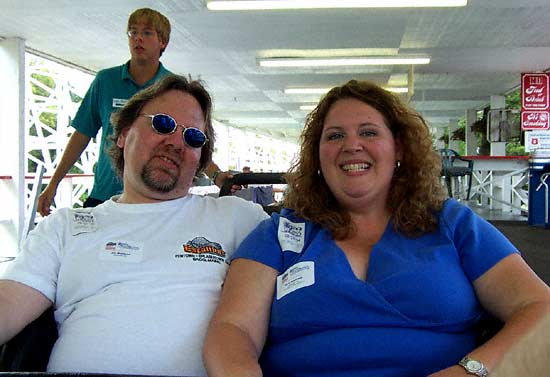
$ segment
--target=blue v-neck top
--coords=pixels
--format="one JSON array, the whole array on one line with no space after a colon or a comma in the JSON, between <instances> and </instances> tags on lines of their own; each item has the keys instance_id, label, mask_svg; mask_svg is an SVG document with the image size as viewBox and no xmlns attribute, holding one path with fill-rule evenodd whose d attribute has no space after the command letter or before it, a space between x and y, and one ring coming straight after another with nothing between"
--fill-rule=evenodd
<instances>
[{"instance_id":1,"label":"blue v-neck top","mask_svg":"<svg viewBox=\"0 0 550 377\"><path fill-rule=\"evenodd\" d=\"M372 248L366 282L356 278L345 255L325 229L295 216L292 211L285 210L260 224L242 243L234 257L255 260L279 271L271 311L268 336L260 362L265 376L320 376L407 377L424 376L455 364L476 346L474 327L483 312L471 283L505 257L518 251L497 229L466 207L453 200L447 200L439 215L438 230L416 238L407 237L396 231L390 221L382 237Z\"/></svg>"}]
</instances>

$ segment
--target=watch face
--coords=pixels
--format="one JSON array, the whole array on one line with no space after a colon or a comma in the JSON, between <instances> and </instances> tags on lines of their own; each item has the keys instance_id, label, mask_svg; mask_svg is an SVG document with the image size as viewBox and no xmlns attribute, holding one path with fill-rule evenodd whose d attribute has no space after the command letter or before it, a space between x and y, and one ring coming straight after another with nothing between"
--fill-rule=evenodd
<instances>
[{"instance_id":1,"label":"watch face","mask_svg":"<svg viewBox=\"0 0 550 377\"><path fill-rule=\"evenodd\" d=\"M466 368L471 371L473 372L477 372L478 371L482 368L482 364L478 361L474 360L468 360L466 364Z\"/></svg>"}]
</instances>

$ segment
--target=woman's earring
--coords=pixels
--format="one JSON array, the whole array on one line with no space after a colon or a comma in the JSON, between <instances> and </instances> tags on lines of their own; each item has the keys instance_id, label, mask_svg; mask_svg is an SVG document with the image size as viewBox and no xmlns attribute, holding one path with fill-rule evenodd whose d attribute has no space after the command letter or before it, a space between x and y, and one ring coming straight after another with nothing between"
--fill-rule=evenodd
<instances>
[{"instance_id":1,"label":"woman's earring","mask_svg":"<svg viewBox=\"0 0 550 377\"><path fill-rule=\"evenodd\" d=\"M321 172L318 168L317 173L317 174L320 178L321 176Z\"/></svg>"},{"instance_id":2,"label":"woman's earring","mask_svg":"<svg viewBox=\"0 0 550 377\"><path fill-rule=\"evenodd\" d=\"M398 169L399 169L401 165L401 161L399 160L397 160L395 166L396 171Z\"/></svg>"}]
</instances>

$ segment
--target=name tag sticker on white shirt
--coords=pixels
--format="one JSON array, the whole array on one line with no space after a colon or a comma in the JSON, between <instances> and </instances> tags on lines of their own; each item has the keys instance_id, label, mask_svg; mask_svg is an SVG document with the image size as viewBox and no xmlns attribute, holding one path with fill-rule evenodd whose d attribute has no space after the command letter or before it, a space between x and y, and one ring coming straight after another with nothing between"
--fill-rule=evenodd
<instances>
[{"instance_id":1,"label":"name tag sticker on white shirt","mask_svg":"<svg viewBox=\"0 0 550 377\"><path fill-rule=\"evenodd\" d=\"M292 222L285 218L281 217L279 222L278 233L278 238L282 251L291 251L297 253L301 253L304 246L305 232L305 223L296 223Z\"/></svg>"},{"instance_id":2,"label":"name tag sticker on white shirt","mask_svg":"<svg viewBox=\"0 0 550 377\"><path fill-rule=\"evenodd\" d=\"M100 260L108 261L112 261L132 263L138 263L142 261L143 255L143 244L138 242L130 241L108 241L100 251Z\"/></svg>"},{"instance_id":3,"label":"name tag sticker on white shirt","mask_svg":"<svg viewBox=\"0 0 550 377\"><path fill-rule=\"evenodd\" d=\"M86 211L81 210L72 212L71 225L71 234L74 236L83 233L97 232L97 223L94 216L92 212Z\"/></svg>"},{"instance_id":4,"label":"name tag sticker on white shirt","mask_svg":"<svg viewBox=\"0 0 550 377\"><path fill-rule=\"evenodd\" d=\"M276 298L278 300L290 293L302 288L313 285L315 283L314 268L314 261L305 261L297 263L289 268L281 275L277 276L277 293Z\"/></svg>"},{"instance_id":5,"label":"name tag sticker on white shirt","mask_svg":"<svg viewBox=\"0 0 550 377\"><path fill-rule=\"evenodd\" d=\"M124 107L124 106L128 101L127 99L113 98L112 101L112 107L116 108L120 108Z\"/></svg>"}]
</instances>

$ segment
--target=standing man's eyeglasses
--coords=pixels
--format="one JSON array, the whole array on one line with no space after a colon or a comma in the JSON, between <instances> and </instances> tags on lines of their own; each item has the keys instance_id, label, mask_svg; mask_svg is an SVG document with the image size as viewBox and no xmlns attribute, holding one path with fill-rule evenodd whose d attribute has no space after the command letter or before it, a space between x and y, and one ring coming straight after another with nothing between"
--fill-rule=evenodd
<instances>
[{"instance_id":1,"label":"standing man's eyeglasses","mask_svg":"<svg viewBox=\"0 0 550 377\"><path fill-rule=\"evenodd\" d=\"M176 130L178 126L183 128L183 133L182 133L184 142L190 147L195 148L200 148L204 146L208 140L207 136L199 128L187 127L177 124L174 118L169 115L160 113L152 115L148 114L140 114L140 115L151 118L151 126L156 133L163 135L173 134Z\"/></svg>"},{"instance_id":2,"label":"standing man's eyeglasses","mask_svg":"<svg viewBox=\"0 0 550 377\"><path fill-rule=\"evenodd\" d=\"M128 30L127 34L129 38L136 38L139 36L141 36L143 38L151 38L155 36L155 31L151 30L146 30L140 31L133 29L129 30Z\"/></svg>"}]
</instances>

